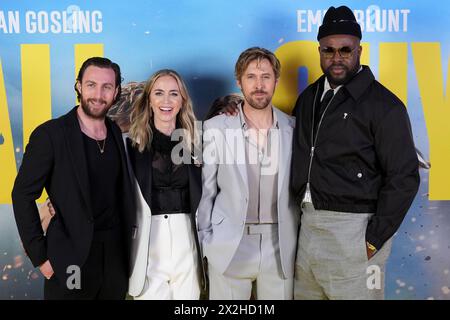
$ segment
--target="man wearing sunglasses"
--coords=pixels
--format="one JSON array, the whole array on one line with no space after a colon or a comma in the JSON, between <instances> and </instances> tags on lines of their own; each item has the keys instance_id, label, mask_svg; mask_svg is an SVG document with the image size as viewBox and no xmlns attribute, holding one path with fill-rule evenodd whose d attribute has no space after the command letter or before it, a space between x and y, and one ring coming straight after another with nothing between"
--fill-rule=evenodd
<instances>
[{"instance_id":1,"label":"man wearing sunglasses","mask_svg":"<svg viewBox=\"0 0 450 320\"><path fill-rule=\"evenodd\" d=\"M417 192L419 184L418 164L408 115L404 104L391 92L375 79L369 67L360 65L362 31L349 7L342 6L337 8L331 6L326 13L318 34L320 61L324 75L304 90L298 99L294 111L296 122L294 135L291 182L292 192L302 212L295 274L295 299L384 299L384 266L390 254L392 237L399 227Z\"/></svg>"}]
</instances>

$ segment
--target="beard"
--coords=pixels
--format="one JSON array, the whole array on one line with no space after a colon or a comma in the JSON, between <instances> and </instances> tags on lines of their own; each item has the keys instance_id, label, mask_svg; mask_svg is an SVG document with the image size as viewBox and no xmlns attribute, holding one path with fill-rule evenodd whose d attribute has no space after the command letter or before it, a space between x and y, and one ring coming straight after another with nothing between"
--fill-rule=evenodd
<instances>
[{"instance_id":1,"label":"beard","mask_svg":"<svg viewBox=\"0 0 450 320\"><path fill-rule=\"evenodd\" d=\"M273 94L273 92L270 96L268 92L260 90L256 90L248 94L244 92L243 93L245 100L250 106L256 109L260 110L264 109L270 105ZM253 95L259 93L263 93L267 94L263 97L259 98L254 98Z\"/></svg>"},{"instance_id":2,"label":"beard","mask_svg":"<svg viewBox=\"0 0 450 320\"><path fill-rule=\"evenodd\" d=\"M324 70L324 74L325 74L330 84L337 87L338 86L346 84L347 82L351 80L358 71L360 67L360 64L358 63L351 69L347 66L341 63L337 63L330 65L328 68ZM340 67L344 69L345 70L344 75L345 76L341 77L337 78L332 75L331 70L332 67Z\"/></svg>"},{"instance_id":3,"label":"beard","mask_svg":"<svg viewBox=\"0 0 450 320\"><path fill-rule=\"evenodd\" d=\"M105 118L107 113L112 105L112 103L108 104L105 100L99 99L100 100L94 99L84 99L81 95L81 99L80 104L82 108L82 109L86 115L94 119L103 119ZM90 107L90 103L101 103L105 105L105 106L102 110L97 111L93 108Z\"/></svg>"}]
</instances>

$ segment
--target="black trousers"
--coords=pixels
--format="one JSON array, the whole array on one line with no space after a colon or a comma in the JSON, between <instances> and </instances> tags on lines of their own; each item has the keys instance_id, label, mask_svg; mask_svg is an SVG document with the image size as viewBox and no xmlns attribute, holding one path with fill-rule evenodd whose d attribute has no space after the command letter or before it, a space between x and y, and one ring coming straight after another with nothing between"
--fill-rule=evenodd
<instances>
[{"instance_id":1,"label":"black trousers","mask_svg":"<svg viewBox=\"0 0 450 320\"><path fill-rule=\"evenodd\" d=\"M44 286L44 300L124 300L128 289L128 281L124 245L121 234L119 230L107 230L105 231L96 231L91 245L90 252L84 265L80 268L81 288L69 289L66 283L62 283L54 274L50 280L45 279Z\"/></svg>"}]
</instances>

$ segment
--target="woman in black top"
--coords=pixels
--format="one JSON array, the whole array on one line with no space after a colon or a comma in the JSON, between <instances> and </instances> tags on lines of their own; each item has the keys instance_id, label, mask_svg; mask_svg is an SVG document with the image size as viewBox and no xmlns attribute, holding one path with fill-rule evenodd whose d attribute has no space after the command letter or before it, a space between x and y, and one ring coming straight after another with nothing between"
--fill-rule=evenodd
<instances>
[{"instance_id":1,"label":"woman in black top","mask_svg":"<svg viewBox=\"0 0 450 320\"><path fill-rule=\"evenodd\" d=\"M193 112L192 103L184 83L180 76L173 70L160 70L150 77L145 86L143 92L134 105L130 118L131 124L127 141L127 148L131 166L135 179L135 192L138 210L138 224L134 232L134 260L130 282L129 293L137 299L199 299L201 282L204 278L198 241L196 223L196 213L201 194L201 168L199 163L195 163L195 146L199 140L194 128L196 120Z\"/></svg>"}]
</instances>

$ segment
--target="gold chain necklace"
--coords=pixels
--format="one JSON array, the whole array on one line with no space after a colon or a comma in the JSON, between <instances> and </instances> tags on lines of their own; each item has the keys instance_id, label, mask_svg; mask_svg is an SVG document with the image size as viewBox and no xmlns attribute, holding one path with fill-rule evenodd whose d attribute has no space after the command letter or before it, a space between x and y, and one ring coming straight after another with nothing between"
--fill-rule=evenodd
<instances>
[{"instance_id":1,"label":"gold chain necklace","mask_svg":"<svg viewBox=\"0 0 450 320\"><path fill-rule=\"evenodd\" d=\"M95 136L91 131L83 122L77 114L77 118L79 122L82 133L83 132L89 137L95 140L99 149L100 153L103 154L105 149L106 137L102 140L98 140L94 138ZM102 146L101 146L99 141L103 141ZM90 134L86 133L89 132L90 132Z\"/></svg>"}]
</instances>

